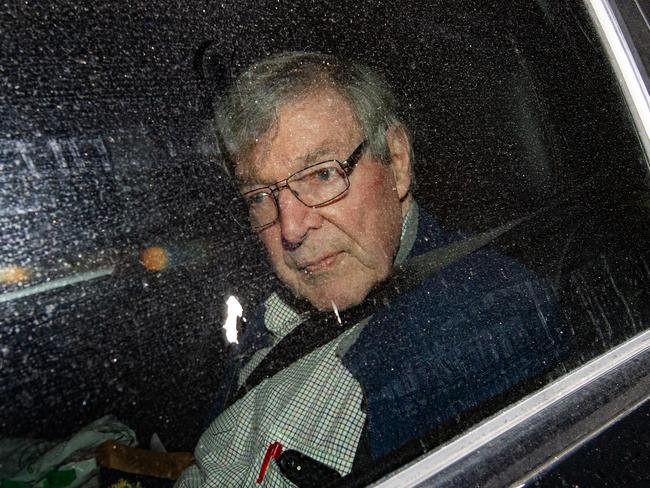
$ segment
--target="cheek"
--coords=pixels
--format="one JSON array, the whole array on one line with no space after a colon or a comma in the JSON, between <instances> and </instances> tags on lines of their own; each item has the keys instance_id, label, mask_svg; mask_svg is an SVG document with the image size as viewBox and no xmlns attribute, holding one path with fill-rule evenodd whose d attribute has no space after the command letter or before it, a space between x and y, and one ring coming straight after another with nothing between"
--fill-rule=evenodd
<instances>
[{"instance_id":1,"label":"cheek","mask_svg":"<svg viewBox=\"0 0 650 488\"><path fill-rule=\"evenodd\" d=\"M365 248L366 252L372 257L372 266L381 274L382 278L389 272L392 267L395 254L399 245L400 225L399 215L394 212L385 212L377 215L378 218L372 226L372 219L369 219L365 222L371 224L361 238L363 239L362 244Z\"/></svg>"},{"instance_id":2,"label":"cheek","mask_svg":"<svg viewBox=\"0 0 650 488\"><path fill-rule=\"evenodd\" d=\"M353 206L350 210L351 214L356 216L350 227L350 235L354 235L359 246L371 256L375 262L383 267L392 265L392 258L398 245L401 226L401 209L399 199L391 178L383 171L379 171L375 178L369 179L367 184L357 192Z\"/></svg>"},{"instance_id":3,"label":"cheek","mask_svg":"<svg viewBox=\"0 0 650 488\"><path fill-rule=\"evenodd\" d=\"M276 267L278 263L283 261L283 253L281 241L281 235L278 229L278 226L272 226L258 235L265 248L271 262Z\"/></svg>"}]
</instances>

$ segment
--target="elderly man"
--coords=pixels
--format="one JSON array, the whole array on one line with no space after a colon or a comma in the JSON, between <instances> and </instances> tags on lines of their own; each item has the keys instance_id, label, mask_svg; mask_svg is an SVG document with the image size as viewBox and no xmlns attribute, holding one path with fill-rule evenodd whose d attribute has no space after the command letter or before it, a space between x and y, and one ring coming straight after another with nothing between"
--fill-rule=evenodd
<instances>
[{"instance_id":1,"label":"elderly man","mask_svg":"<svg viewBox=\"0 0 650 488\"><path fill-rule=\"evenodd\" d=\"M396 101L382 78L366 67L316 53L285 53L258 62L240 76L216 110L218 134L226 161L246 204L248 223L264 244L272 267L286 288L271 295L250 323L232 367L232 380L219 395L216 418L201 438L195 452L197 463L179 479L178 486L250 486L261 480L267 486L309 486L311 475L314 487L351 472L354 463L370 462L545 371L560 359L566 347L552 303L537 279L517 262L473 244L443 264L429 265L436 250L467 241L459 234L443 232L432 217L420 210L411 195L413 157L409 132L397 114ZM415 276L423 265L435 270Z\"/></svg>"}]
</instances>

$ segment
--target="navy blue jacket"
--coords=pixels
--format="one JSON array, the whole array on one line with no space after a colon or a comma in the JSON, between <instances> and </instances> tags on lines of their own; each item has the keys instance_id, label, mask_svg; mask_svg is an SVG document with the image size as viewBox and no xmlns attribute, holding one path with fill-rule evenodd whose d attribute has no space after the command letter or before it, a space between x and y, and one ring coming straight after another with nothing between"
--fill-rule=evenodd
<instances>
[{"instance_id":1,"label":"navy blue jacket","mask_svg":"<svg viewBox=\"0 0 650 488\"><path fill-rule=\"evenodd\" d=\"M342 362L360 383L367 401L367 430L371 455L376 458L425 433L437 426L528 379L549 370L565 356L570 347L570 340L560 319L553 295L534 274L512 259L487 249L481 249L464 257L426 279L418 286L375 313L355 342L342 356ZM458 239L460 235L444 232L432 217L420 211L417 236L410 256L416 256L434 248L445 246ZM270 343L260 312L243 337L237 363L241 365L259 348ZM220 397L222 401L231 385L225 387ZM239 369L235 364L231 371L235 372Z\"/></svg>"}]
</instances>

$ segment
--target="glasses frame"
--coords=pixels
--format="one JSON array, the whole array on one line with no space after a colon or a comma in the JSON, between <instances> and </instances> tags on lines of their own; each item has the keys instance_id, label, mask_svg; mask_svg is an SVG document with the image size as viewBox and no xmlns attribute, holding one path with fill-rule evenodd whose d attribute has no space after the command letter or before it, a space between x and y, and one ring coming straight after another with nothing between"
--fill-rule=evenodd
<instances>
[{"instance_id":1,"label":"glasses frame","mask_svg":"<svg viewBox=\"0 0 650 488\"><path fill-rule=\"evenodd\" d=\"M308 166L273 184L256 188L241 194L244 198L248 195L264 190L269 190L273 198L276 210L276 218L267 224L257 227L253 226L251 221L250 226L255 233L259 233L277 223L280 217L280 211L278 199L278 193L286 187L301 203L309 208L317 208L328 204L336 200L346 193L350 186L349 176L355 168L367 146L367 140L363 140L356 148L349 157L342 161L334 159L322 161ZM341 168L345 177L345 189L333 197L323 202L313 205L306 204L290 186L290 180L296 175L309 169L322 164L336 162Z\"/></svg>"}]
</instances>

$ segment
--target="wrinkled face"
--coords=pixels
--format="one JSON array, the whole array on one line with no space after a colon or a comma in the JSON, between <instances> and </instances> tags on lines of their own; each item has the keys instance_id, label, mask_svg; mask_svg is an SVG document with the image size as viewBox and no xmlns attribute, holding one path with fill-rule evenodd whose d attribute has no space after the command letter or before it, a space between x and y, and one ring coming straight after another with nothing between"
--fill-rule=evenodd
<instances>
[{"instance_id":1,"label":"wrinkled face","mask_svg":"<svg viewBox=\"0 0 650 488\"><path fill-rule=\"evenodd\" d=\"M350 176L350 187L342 198L319 208L310 208L301 203L286 187L278 193L279 221L259 233L276 274L295 294L310 301L319 310L332 309L334 304L341 310L360 303L373 286L388 278L399 243L402 218L406 211L410 169L410 161L403 163L398 147L391 152L401 163L386 165L373 159L367 149ZM325 89L280 107L275 125L255 146L247 158L239 163L236 170L242 193L262 186L276 183L309 165L330 159L345 160L363 140L363 136L346 101L334 90ZM390 139L389 147L401 144L403 140L396 136Z\"/></svg>"}]
</instances>

